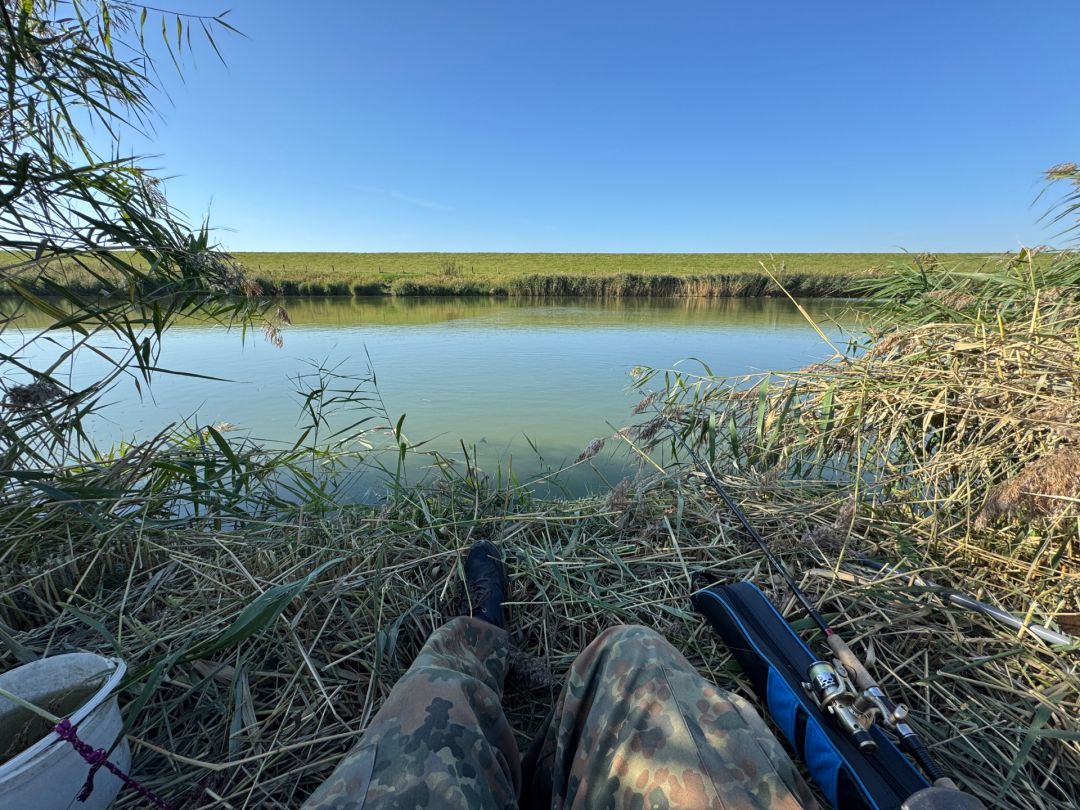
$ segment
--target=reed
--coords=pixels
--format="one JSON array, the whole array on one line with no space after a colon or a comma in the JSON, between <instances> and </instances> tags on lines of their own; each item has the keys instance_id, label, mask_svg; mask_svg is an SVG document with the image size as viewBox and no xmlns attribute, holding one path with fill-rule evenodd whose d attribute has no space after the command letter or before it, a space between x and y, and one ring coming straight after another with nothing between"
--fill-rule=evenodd
<instances>
[{"instance_id":1,"label":"reed","mask_svg":"<svg viewBox=\"0 0 1080 810\"><path fill-rule=\"evenodd\" d=\"M793 374L737 379L641 370L642 421L614 435L643 462L639 476L619 483L604 499L539 502L524 487L497 484L476 470L432 456L437 478L418 488L393 479L383 506L338 508L313 477L290 498L270 502L281 481L266 453L226 455L226 434L204 434L198 484L178 491L200 493L201 510L178 524L133 495L105 516L94 490L40 495L31 509L5 512L4 570L0 573L0 662L6 665L71 647L124 656L132 668L122 696L140 782L189 807L297 806L358 737L432 629L450 615L461 581L460 554L479 537L497 538L509 560L516 667L505 699L523 745L541 721L573 656L601 629L620 622L639 622L663 631L700 670L727 688L750 692L726 650L692 612L688 598L694 571L717 581L754 580L813 645L819 642L792 599L693 468L671 455L671 430L680 430L710 456L723 481L807 590L898 699L905 701L936 756L961 784L992 806L1068 808L1080 801L1080 675L1075 654L1001 628L982 616L952 611L908 578L868 579L851 565L857 551L905 566L1035 621L1080 634L1077 483L1070 465L1078 442L1071 414L1080 381L1079 320L1069 301L1048 302L1037 296L1005 318L956 316L928 322L914 311L877 310L866 345ZM253 471L264 499L226 498L238 471ZM943 296L928 288L925 306L938 307ZM159 465L159 475L182 466L175 458ZM131 472L128 487L150 479ZM400 442L401 426L385 427ZM599 439L580 455L585 464Z\"/></svg>"},{"instance_id":2,"label":"reed","mask_svg":"<svg viewBox=\"0 0 1080 810\"><path fill-rule=\"evenodd\" d=\"M301 294L305 283L325 286L339 279L363 290L354 294L425 295L499 295L541 297L564 296L604 298L623 297L750 297L783 295L760 265L782 263L784 283L795 294L811 297L863 294L862 281L876 276L903 254L796 254L775 257L767 254L457 254L426 253L406 254L240 253L237 258L267 291L289 295ZM989 258L975 254L948 254L937 259L946 265L978 270Z\"/></svg>"},{"instance_id":3,"label":"reed","mask_svg":"<svg viewBox=\"0 0 1080 810\"><path fill-rule=\"evenodd\" d=\"M747 489L761 521L788 514L796 527L770 535L776 546L797 554L814 549L824 557L822 593L827 596L853 556L861 553L924 570L962 590L983 595L1018 616L1080 635L1080 448L1075 419L1080 386L1080 288L1071 282L1080 264L1076 254L1062 254L1042 265L1024 250L979 273L927 272L924 266L901 268L875 295L880 306L870 311L869 339L841 350L832 361L795 372L728 379L682 371L640 370L638 383L647 394L644 421L619 433L678 457L679 444L668 440L668 427L700 447L730 485ZM851 628L867 652L917 694L925 713L921 725L951 725L953 738L936 751L987 804L1068 806L1078 798L1075 786L1080 758L1080 671L1074 654L1061 656L1017 639L1011 652L985 646L990 638L1008 635L965 617L950 616L943 628L911 584L898 577L891 599L913 599L905 617L881 615L876 630L854 621ZM1020 784L1026 775L1050 788L1037 797ZM801 509L810 505L820 522L808 521ZM1009 660L1008 673L992 671L1000 660Z\"/></svg>"},{"instance_id":4,"label":"reed","mask_svg":"<svg viewBox=\"0 0 1080 810\"><path fill-rule=\"evenodd\" d=\"M523 744L541 721L573 656L600 630L618 622L639 622L664 631L701 671L728 688L749 692L725 649L691 611L688 599L691 572L704 571L717 580L753 579L805 631L796 606L691 470L675 468L619 485L607 499L536 504L520 492L498 490L478 476L449 477L429 490L403 490L384 507L183 531L112 526L91 542L70 545L58 537L8 555L0 604L6 663L74 646L124 656L134 671L123 694L138 779L175 802L192 807L297 806L357 738L430 631L448 616L461 580L459 556L478 537L495 537L509 554L514 644L553 678L536 679L537 668L520 667L508 686L507 703ZM906 701L944 766L986 801L1018 807L1073 807L1080 768L1077 741L1078 680L1074 657L1004 631L980 617L944 611L921 590L898 579L854 586L835 574L846 570L842 522L849 493L833 485L734 475L724 480L780 554L897 696ZM1020 576L1008 557L990 565L976 554L947 555L931 542L917 568L992 598L1015 603ZM858 511L847 546L894 556L899 532L917 548L928 530Z\"/></svg>"},{"instance_id":5,"label":"reed","mask_svg":"<svg viewBox=\"0 0 1080 810\"><path fill-rule=\"evenodd\" d=\"M790 293L807 297L866 295L879 287L877 281L897 283L892 268L906 254L666 254L410 254L238 253L232 257L264 294L290 296L444 295L449 296L509 295L538 297L567 296L604 298L625 297L752 297L784 295L762 266L774 267ZM54 294L57 285L79 295L92 296L102 289L102 278L109 278L109 267L83 259L83 267L71 262L55 264L47 277L27 282L35 294ZM934 267L962 272L977 272L996 261L996 257L977 254L923 254L917 259ZM128 257L136 266L139 259Z\"/></svg>"}]
</instances>

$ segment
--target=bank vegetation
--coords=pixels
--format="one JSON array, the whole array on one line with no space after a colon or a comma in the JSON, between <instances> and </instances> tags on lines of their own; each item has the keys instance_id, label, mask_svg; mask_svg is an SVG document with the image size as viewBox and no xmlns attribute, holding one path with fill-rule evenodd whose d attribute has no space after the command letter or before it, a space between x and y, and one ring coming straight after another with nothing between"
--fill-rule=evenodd
<instances>
[{"instance_id":1,"label":"bank vegetation","mask_svg":"<svg viewBox=\"0 0 1080 810\"><path fill-rule=\"evenodd\" d=\"M174 802L193 807L296 806L355 741L431 630L448 616L461 585L460 553L479 537L496 538L509 556L516 663L506 698L523 743L545 714L574 655L603 627L635 621L660 629L705 673L727 688L749 692L725 648L692 611L688 598L696 573L715 581L751 580L763 587L811 644L819 641L784 587L679 451L678 433L699 448L781 556L895 695L904 700L945 768L990 805L1067 808L1080 801L1080 680L1076 649L1054 648L984 617L947 607L936 591L907 576L874 574L857 565L864 554L981 598L1023 619L1080 636L1077 388L1080 384L1080 315L1075 258L1065 256L1046 270L1022 252L989 273L926 275L915 264L892 271L862 349L800 371L738 380L640 369L640 420L603 438L641 461L639 473L599 499L545 502L460 460L429 456L431 476L411 483L387 466L385 503L373 508L338 503L336 482L365 457L356 440L389 433L403 454L425 452L397 432L389 413L320 447L306 440L287 454L235 442L216 430L119 449L109 458L9 487L1 518L5 538L0 610L4 666L73 648L122 656L132 669L121 696L139 779ZM360 395L327 378L309 400L321 407L359 407Z\"/></svg>"},{"instance_id":2,"label":"bank vegetation","mask_svg":"<svg viewBox=\"0 0 1080 810\"><path fill-rule=\"evenodd\" d=\"M975 271L994 265L1001 257L981 254L825 253L773 254L610 254L510 253L312 253L255 253L217 254L245 276L250 287L267 297L480 296L616 298L629 297L660 298L783 297L784 290L802 297L846 297L864 295L891 264L908 261L931 271ZM36 295L56 295L59 288L93 298L114 285L116 277L107 263L84 256L52 263L47 274L28 280L26 287ZM119 257L145 269L138 256L120 253Z\"/></svg>"}]
</instances>

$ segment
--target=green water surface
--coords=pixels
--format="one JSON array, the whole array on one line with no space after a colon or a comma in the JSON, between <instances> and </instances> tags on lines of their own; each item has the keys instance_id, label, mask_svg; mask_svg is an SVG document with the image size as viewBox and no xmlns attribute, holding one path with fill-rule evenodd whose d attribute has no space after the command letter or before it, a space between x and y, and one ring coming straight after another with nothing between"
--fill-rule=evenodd
<instances>
[{"instance_id":1,"label":"green water surface","mask_svg":"<svg viewBox=\"0 0 1080 810\"><path fill-rule=\"evenodd\" d=\"M179 420L202 425L226 422L256 438L278 442L292 441L304 424L297 389L311 383L317 366L354 379L375 373L378 394L393 422L403 414L407 439L460 460L467 451L487 473L512 470L522 481L571 463L591 441L635 420L630 411L639 398L628 390L633 366L700 369L694 357L722 375L795 368L829 357L833 353L790 302L776 299L550 300L483 298L294 299L284 303L292 324L282 327L282 347L250 331L190 323L178 325L165 337L160 366L222 378L218 381L158 374L149 395L124 382L111 393L112 404L92 426L100 442L144 438ZM609 441L604 453L558 478L558 483L573 495L601 490L632 471L630 460ZM811 300L802 303L832 337L856 322L851 301ZM74 384L94 373L94 361L84 356L70 378ZM367 475L361 486L364 499L378 498L379 476ZM410 477L424 476L424 458L410 460ZM358 417L355 411L330 418L333 426L343 426ZM367 437L385 445L385 432ZM29 330L35 323L26 318L20 325Z\"/></svg>"}]
</instances>

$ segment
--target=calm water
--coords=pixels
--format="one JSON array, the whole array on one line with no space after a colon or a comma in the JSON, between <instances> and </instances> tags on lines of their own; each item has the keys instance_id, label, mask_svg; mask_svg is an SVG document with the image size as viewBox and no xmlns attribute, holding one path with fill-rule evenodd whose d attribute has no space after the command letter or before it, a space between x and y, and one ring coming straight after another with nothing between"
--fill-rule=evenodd
<instances>
[{"instance_id":1,"label":"calm water","mask_svg":"<svg viewBox=\"0 0 1080 810\"><path fill-rule=\"evenodd\" d=\"M284 345L279 349L258 335L202 325L182 324L168 333L160 362L163 367L226 378L219 382L165 375L156 376L151 397L140 397L132 384L123 384L112 393L115 403L93 428L101 440L144 437L182 419L202 425L227 422L259 439L287 441L296 437L300 423L296 379L321 364L342 375L367 376L370 359L386 409L394 419L405 413L404 432L411 441L429 440L426 447L460 459L462 440L486 472L511 464L521 480L573 461L590 441L632 421L631 409L638 398L628 391L630 369L635 366L701 368L687 358L699 358L721 374L796 368L832 353L789 302L778 300L708 300L532 301L508 299L398 299L292 300L286 305L294 325L283 328ZM626 475L627 459L607 451L560 480L574 494L600 489ZM815 319L854 324L849 302L831 300L803 302ZM74 382L94 370L88 365L76 370Z\"/></svg>"}]
</instances>

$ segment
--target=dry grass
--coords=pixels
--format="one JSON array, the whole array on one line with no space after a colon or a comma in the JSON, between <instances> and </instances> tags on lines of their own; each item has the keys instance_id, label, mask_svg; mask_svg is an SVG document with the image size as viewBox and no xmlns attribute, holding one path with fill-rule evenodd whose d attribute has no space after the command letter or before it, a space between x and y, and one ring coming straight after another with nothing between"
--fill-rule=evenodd
<instances>
[{"instance_id":1,"label":"dry grass","mask_svg":"<svg viewBox=\"0 0 1080 810\"><path fill-rule=\"evenodd\" d=\"M953 585L1032 621L1076 632L1080 607L1080 436L1075 425L1080 391L1080 290L1074 287L1065 295L1012 299L1008 316L988 305L994 290L980 289L961 295L926 294L935 308L954 306L953 315L925 323L917 304L861 352L798 372L725 380L666 371L667 396L651 410L680 423L683 434L710 451L719 467L739 471L733 481L743 488L758 486L752 501L758 508L792 517L772 538L780 549L816 547L834 572L854 550L927 568ZM1072 806L1080 800L1080 726L1077 722L1078 668L1075 652L1040 662L1018 649L984 645L1009 631L973 628L972 619L949 613L944 623L922 611L905 611L868 600L859 603L856 634L871 638L866 651L883 673L915 690L930 723L953 723L954 737L937 751L947 759L968 752L951 765L987 803L1015 806ZM805 487L811 481L828 482L832 499L813 499ZM651 436L659 416L623 434ZM864 611L879 611L879 625L867 634ZM1043 786L1030 793L1020 785L1026 772ZM658 371L640 375L643 389L660 378ZM1020 746L1003 746L999 733ZM666 441L661 432L654 441L659 449Z\"/></svg>"},{"instance_id":2,"label":"dry grass","mask_svg":"<svg viewBox=\"0 0 1080 810\"><path fill-rule=\"evenodd\" d=\"M1077 496L1080 492L1080 443L1073 417L1080 392L1080 317L1058 316L1006 323L933 323L891 332L856 360L837 362L790 374L776 374L733 381L677 378L665 407L680 406L687 429L707 434L699 414L715 412L712 439L721 454L736 458L746 476L842 479L866 519L895 521L899 542L955 560L959 556L990 569L1006 566L1038 579L1042 591L1074 603L1078 594L1074 571L1062 566L1076 554ZM648 421L639 432L650 433L655 425ZM1046 518L1045 525L1030 526L1034 518ZM1028 606L1017 601L1012 607L1023 612Z\"/></svg>"},{"instance_id":3,"label":"dry grass","mask_svg":"<svg viewBox=\"0 0 1080 810\"><path fill-rule=\"evenodd\" d=\"M512 683L506 698L523 743L542 718L572 657L602 628L621 622L641 622L665 632L705 673L727 687L747 691L722 645L689 609L690 574L703 570L717 580L753 579L792 616L798 615L783 589L694 475L685 472L624 486L618 510L601 500L506 509L506 498L461 486L423 497L416 494L378 511L347 511L331 520L228 532L126 534L107 537L95 548L66 549L63 540L4 572L1 617L10 638L32 656L76 648L123 654L135 670L221 633L262 593L303 576L329 560L342 559L301 592L265 631L235 648L169 666L143 708L136 706L147 679L136 680L124 694L139 779L185 807L295 807L353 743L458 591L460 552L481 535L497 538L510 559L515 642L529 657L554 671L554 685L539 690ZM867 589L801 572L803 582L892 691L910 704L935 753L966 787L992 803L1003 784L1014 807L1070 807L1077 800L1080 757L1076 739L1080 684L1074 657L1016 637L979 617L942 610L899 581ZM859 519L849 537L840 530L851 506L833 487L780 482L765 486L732 477L725 480L795 571L834 570L854 548L885 556L896 553L889 524ZM983 594L1016 597L1010 583L978 566L964 566L961 555L933 574ZM1034 616L1045 622L1053 607L1036 597Z\"/></svg>"},{"instance_id":4,"label":"dry grass","mask_svg":"<svg viewBox=\"0 0 1080 810\"><path fill-rule=\"evenodd\" d=\"M1063 516L1076 511L1076 504L1080 498L1080 450L1070 449L1060 449L1026 465L1014 476L994 486L988 494L986 502L978 517L977 525L982 526L992 523L1001 518L1016 517Z\"/></svg>"}]
</instances>

